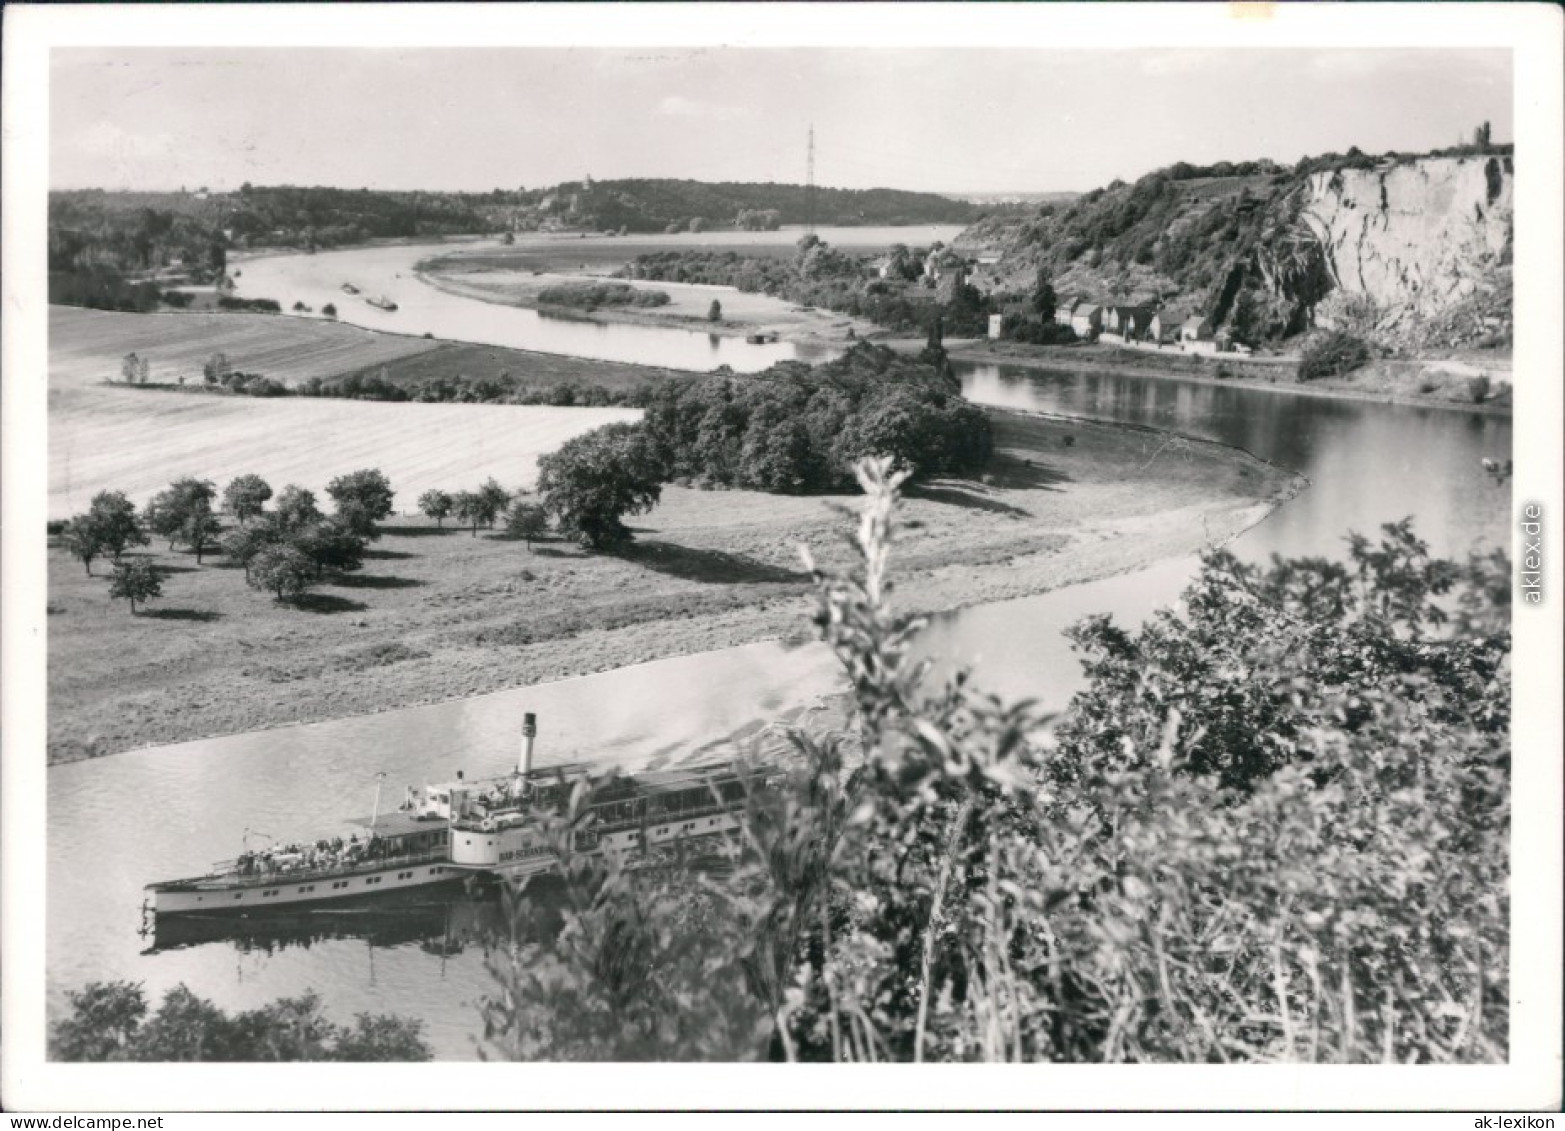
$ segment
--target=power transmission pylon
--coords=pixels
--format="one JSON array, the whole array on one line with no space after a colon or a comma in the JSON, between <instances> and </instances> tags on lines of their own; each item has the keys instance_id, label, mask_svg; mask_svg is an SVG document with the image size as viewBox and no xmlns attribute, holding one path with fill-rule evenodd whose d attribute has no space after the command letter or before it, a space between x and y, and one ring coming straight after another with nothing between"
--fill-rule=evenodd
<instances>
[{"instance_id":1,"label":"power transmission pylon","mask_svg":"<svg viewBox=\"0 0 1565 1131\"><path fill-rule=\"evenodd\" d=\"M806 205L806 234L815 234L815 154L813 124L811 124L808 135L807 156Z\"/></svg>"}]
</instances>

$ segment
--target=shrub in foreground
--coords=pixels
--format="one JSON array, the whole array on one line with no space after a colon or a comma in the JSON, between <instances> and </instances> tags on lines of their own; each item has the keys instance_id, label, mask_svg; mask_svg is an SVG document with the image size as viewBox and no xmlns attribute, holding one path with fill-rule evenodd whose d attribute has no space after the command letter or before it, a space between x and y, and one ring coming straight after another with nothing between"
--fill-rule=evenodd
<instances>
[{"instance_id":1,"label":"shrub in foreground","mask_svg":"<svg viewBox=\"0 0 1565 1131\"><path fill-rule=\"evenodd\" d=\"M721 883L673 865L635 884L612 861L567 859L564 929L540 933L522 899L512 946L491 958L502 992L484 1006L489 1047L518 1057L899 1060L1498 1062L1508 1057L1509 698L1508 565L1501 553L1461 565L1431 559L1405 523L1386 527L1379 545L1353 538L1347 561L1277 560L1263 569L1209 554L1183 605L1131 633L1097 617L1077 628L1090 683L1060 720L982 694L961 673L934 687L909 650L918 627L891 612L889 559L897 478L882 465L860 469L867 498L854 577L820 575L817 623L852 678L863 752L856 766L844 741L794 736L799 756L785 783L750 797L746 855Z\"/></svg>"},{"instance_id":2,"label":"shrub in foreground","mask_svg":"<svg viewBox=\"0 0 1565 1131\"><path fill-rule=\"evenodd\" d=\"M1369 349L1362 340L1342 331L1329 331L1308 342L1301 351L1297 379L1301 382L1342 374L1364 365L1370 358Z\"/></svg>"}]
</instances>

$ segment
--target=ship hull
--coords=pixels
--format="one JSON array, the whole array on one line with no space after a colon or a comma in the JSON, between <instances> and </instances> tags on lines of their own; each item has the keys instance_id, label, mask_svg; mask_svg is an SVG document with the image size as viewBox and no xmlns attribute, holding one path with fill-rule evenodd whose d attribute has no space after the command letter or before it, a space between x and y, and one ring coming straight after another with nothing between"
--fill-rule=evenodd
<instances>
[{"instance_id":1,"label":"ship hull","mask_svg":"<svg viewBox=\"0 0 1565 1131\"><path fill-rule=\"evenodd\" d=\"M294 878L275 876L266 882L209 880L161 885L149 887L152 909L159 915L177 914L246 912L268 908L332 902L460 880L464 871L442 862L423 862L415 864L388 864L386 868L344 874Z\"/></svg>"}]
</instances>

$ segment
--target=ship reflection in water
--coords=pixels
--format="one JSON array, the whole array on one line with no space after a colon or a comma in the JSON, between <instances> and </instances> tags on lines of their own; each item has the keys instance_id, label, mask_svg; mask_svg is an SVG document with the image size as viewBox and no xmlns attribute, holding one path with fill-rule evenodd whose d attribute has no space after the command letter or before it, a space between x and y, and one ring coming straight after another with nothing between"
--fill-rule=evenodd
<instances>
[{"instance_id":1,"label":"ship reflection in water","mask_svg":"<svg viewBox=\"0 0 1565 1131\"><path fill-rule=\"evenodd\" d=\"M413 944L434 957L455 956L472 946L482 947L510 937L508 900L501 880L470 884L460 880L403 894L392 893L310 907L257 910L246 914L218 913L207 915L148 916L142 932L148 943L144 955L212 944L230 943L242 954L269 954L341 940L363 939L371 948L397 948ZM547 915L558 904L552 897L557 884L529 883L529 910Z\"/></svg>"}]
</instances>

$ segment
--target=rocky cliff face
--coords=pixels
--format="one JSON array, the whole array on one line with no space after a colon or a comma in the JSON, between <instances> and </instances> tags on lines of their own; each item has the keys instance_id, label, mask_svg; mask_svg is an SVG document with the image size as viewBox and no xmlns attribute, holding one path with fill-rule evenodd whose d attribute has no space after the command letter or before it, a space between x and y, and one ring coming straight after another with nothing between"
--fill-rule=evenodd
<instances>
[{"instance_id":1,"label":"rocky cliff face","mask_svg":"<svg viewBox=\"0 0 1565 1131\"><path fill-rule=\"evenodd\" d=\"M1026 293L1040 272L1050 278L1058 294L1096 302L1149 303L1179 316L1198 312L1243 342L1275 342L1318 327L1340 327L1392 346L1504 345L1510 334L1513 162L1509 153L1379 159L1356 153L1308 160L1293 169L1257 168L1245 175L1180 177L1176 167L1085 195L1068 206L986 221L963 233L956 245L971 254L1000 252L1000 262L976 276L979 287L1000 293Z\"/></svg>"},{"instance_id":2,"label":"rocky cliff face","mask_svg":"<svg viewBox=\"0 0 1565 1131\"><path fill-rule=\"evenodd\" d=\"M1325 295L1298 294L1313 306L1311 321L1325 326L1352 319L1370 322L1375 331L1411 338L1443 325L1462 308L1509 291L1510 255L1513 232L1513 166L1510 156L1427 158L1382 170L1344 170L1310 175L1288 246L1293 253L1303 251L1317 283L1328 282ZM1285 245L1275 244L1259 250L1257 265L1277 289L1289 291L1287 272L1267 270ZM1508 309L1502 314L1479 312L1477 326L1491 329L1510 320Z\"/></svg>"}]
</instances>

